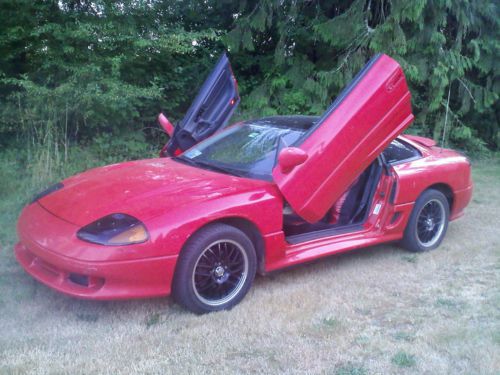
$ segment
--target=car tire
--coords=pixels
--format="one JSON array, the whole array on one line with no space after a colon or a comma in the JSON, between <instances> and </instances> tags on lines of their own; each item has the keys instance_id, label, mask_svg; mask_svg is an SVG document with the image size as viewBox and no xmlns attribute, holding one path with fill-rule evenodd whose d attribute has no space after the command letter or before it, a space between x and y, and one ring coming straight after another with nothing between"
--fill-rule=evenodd
<instances>
[{"instance_id":1,"label":"car tire","mask_svg":"<svg viewBox=\"0 0 500 375\"><path fill-rule=\"evenodd\" d=\"M194 234L186 243L178 259L172 285L172 294L176 302L193 312L199 314L230 309L242 300L250 288L256 273L257 259L252 241L240 230L232 226L220 223L206 226Z\"/></svg>"},{"instance_id":2,"label":"car tire","mask_svg":"<svg viewBox=\"0 0 500 375\"><path fill-rule=\"evenodd\" d=\"M413 252L422 252L432 250L438 247L442 241L446 233L449 219L449 204L447 199L444 194L437 190L433 189L428 189L420 195L415 204L404 232L402 243L403 247Z\"/></svg>"}]
</instances>

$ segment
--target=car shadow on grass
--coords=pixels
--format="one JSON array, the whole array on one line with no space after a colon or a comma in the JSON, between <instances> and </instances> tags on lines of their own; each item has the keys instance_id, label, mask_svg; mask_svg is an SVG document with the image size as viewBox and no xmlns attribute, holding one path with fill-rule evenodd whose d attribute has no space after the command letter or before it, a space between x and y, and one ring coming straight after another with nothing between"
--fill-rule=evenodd
<instances>
[{"instance_id":1,"label":"car shadow on grass","mask_svg":"<svg viewBox=\"0 0 500 375\"><path fill-rule=\"evenodd\" d=\"M141 299L102 301L80 299L62 294L40 283L24 273L20 267L14 267L10 269L10 283L2 287L11 289L3 299L5 304L9 298L16 304L28 303L37 306L36 310L42 311L47 315L61 315L67 317L73 317L75 321L90 324L107 320L133 319L143 321L147 328L157 325L169 317L177 315L193 315L181 307L170 297L145 298ZM334 268L338 270L361 269L394 257L400 258L408 253L394 244L384 244L332 255L269 273L264 276L257 275L251 290L258 293L261 288L268 290L275 288L281 288L283 284L291 283L295 285L306 283L313 273L316 276L326 276ZM259 298L251 293L244 301L252 297Z\"/></svg>"},{"instance_id":2,"label":"car shadow on grass","mask_svg":"<svg viewBox=\"0 0 500 375\"><path fill-rule=\"evenodd\" d=\"M401 258L401 256L415 255L414 253L410 253L398 246L396 242L355 249L342 253L329 255L319 259L315 259L305 263L294 265L268 273L262 277L262 276L256 278L256 283L263 284L277 280L283 279L283 281L289 278L297 279L302 277L307 278L311 272L318 273L330 271L332 268L341 269L347 269L353 267L370 267L376 261L382 261L383 259L395 257Z\"/></svg>"}]
</instances>

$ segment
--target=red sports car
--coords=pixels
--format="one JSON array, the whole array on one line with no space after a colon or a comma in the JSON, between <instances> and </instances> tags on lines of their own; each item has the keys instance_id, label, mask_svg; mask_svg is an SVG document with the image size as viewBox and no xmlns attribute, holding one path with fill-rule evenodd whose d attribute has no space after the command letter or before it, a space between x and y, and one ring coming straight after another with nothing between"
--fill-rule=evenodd
<instances>
[{"instance_id":1,"label":"red sports car","mask_svg":"<svg viewBox=\"0 0 500 375\"><path fill-rule=\"evenodd\" d=\"M424 251L436 248L444 237L449 221L461 216L472 195L471 169L467 158L454 151L437 147L433 140L401 134L413 120L410 97L403 71L396 61L385 55L374 56L322 116L279 116L241 122L223 129L240 100L229 61L224 54L208 78L183 120L174 128L163 114L158 120L172 137L158 158L120 163L90 170L64 180L37 195L24 209L18 223L19 242L15 247L16 258L26 271L41 282L63 293L87 299L113 299L172 295L180 304L197 313L226 309L238 303L248 291L257 272L264 273L330 255L380 243L400 240L410 251Z\"/></svg>"}]
</instances>

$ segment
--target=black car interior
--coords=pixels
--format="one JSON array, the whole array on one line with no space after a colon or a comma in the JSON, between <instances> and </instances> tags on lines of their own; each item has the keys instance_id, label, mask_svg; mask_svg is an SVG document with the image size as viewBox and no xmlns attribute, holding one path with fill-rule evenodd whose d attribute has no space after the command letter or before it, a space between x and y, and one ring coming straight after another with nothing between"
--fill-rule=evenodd
<instances>
[{"instance_id":1,"label":"black car interior","mask_svg":"<svg viewBox=\"0 0 500 375\"><path fill-rule=\"evenodd\" d=\"M354 230L364 222L367 218L371 202L383 170L381 160L377 159L368 167L362 172L358 178L349 189L340 210L337 220L332 224L330 219L335 205L331 207L324 217L319 221L315 223L308 223L299 216L287 205L284 210L283 221L283 229L286 237L289 242L297 242L311 238L311 233L315 234L313 238L330 235L341 229L350 229Z\"/></svg>"}]
</instances>

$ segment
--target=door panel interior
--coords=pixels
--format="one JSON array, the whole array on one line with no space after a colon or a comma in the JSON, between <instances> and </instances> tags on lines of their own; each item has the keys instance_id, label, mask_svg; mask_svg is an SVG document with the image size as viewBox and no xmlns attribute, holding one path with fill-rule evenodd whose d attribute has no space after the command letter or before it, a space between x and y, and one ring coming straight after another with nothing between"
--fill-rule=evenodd
<instances>
[{"instance_id":1,"label":"door panel interior","mask_svg":"<svg viewBox=\"0 0 500 375\"><path fill-rule=\"evenodd\" d=\"M167 154L174 155L186 150L201 141L207 138L226 125L240 101L236 80L234 77L228 57L224 54L220 59L211 73L205 81L182 121L174 128L174 133L166 148Z\"/></svg>"}]
</instances>

